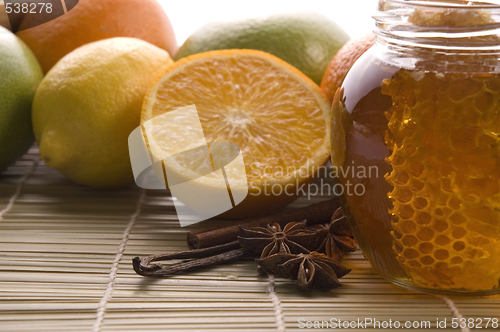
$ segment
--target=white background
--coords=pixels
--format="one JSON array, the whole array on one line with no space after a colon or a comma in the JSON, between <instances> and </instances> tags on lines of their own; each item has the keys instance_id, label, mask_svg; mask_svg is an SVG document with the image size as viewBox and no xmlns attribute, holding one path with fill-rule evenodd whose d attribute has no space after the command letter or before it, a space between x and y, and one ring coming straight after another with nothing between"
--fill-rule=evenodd
<instances>
[{"instance_id":1,"label":"white background","mask_svg":"<svg viewBox=\"0 0 500 332\"><path fill-rule=\"evenodd\" d=\"M174 28L179 46L197 29L208 22L222 20L232 20L284 12L303 11L308 10L320 13L330 18L339 25L353 38L363 35L372 29L374 22L371 17L374 13L377 7L378 0L287 0L255 0L249 1L239 0L158 0L164 8Z\"/></svg>"}]
</instances>

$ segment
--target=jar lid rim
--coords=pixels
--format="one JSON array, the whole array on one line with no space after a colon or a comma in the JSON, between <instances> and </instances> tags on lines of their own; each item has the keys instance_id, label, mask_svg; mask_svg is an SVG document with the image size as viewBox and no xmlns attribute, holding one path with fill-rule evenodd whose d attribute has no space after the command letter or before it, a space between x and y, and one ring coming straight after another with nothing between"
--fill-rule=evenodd
<instances>
[{"instance_id":1,"label":"jar lid rim","mask_svg":"<svg viewBox=\"0 0 500 332\"><path fill-rule=\"evenodd\" d=\"M427 0L385 0L392 3L397 3L406 6L417 7L440 8L451 8L449 7L474 10L481 9L500 9L500 1L498 4L492 3L487 3L480 1L471 1L467 2L462 0L460 4L458 1L436 0L429 1ZM468 3L473 3L473 5L468 5Z\"/></svg>"}]
</instances>

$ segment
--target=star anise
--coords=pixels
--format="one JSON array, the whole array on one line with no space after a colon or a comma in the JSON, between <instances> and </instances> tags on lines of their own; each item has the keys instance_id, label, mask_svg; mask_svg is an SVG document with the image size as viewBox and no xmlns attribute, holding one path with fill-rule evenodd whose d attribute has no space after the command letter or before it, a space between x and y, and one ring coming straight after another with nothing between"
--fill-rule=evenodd
<instances>
[{"instance_id":1,"label":"star anise","mask_svg":"<svg viewBox=\"0 0 500 332\"><path fill-rule=\"evenodd\" d=\"M241 236L237 237L243 249L251 250L260 254L261 259L280 252L296 254L301 253L309 253L311 248L317 240L317 235L315 230L310 230L306 229L307 220L300 222L293 222L289 223L282 229L280 225L276 223L270 224L265 227L240 227L240 232Z\"/></svg>"},{"instance_id":2,"label":"star anise","mask_svg":"<svg viewBox=\"0 0 500 332\"><path fill-rule=\"evenodd\" d=\"M347 220L341 208L339 208L333 215L331 223L327 225L315 225L312 229L318 232L323 239L318 246L317 251L325 253L329 257L335 259L340 262L342 259L345 253L356 251L357 245L352 233L348 225Z\"/></svg>"},{"instance_id":3,"label":"star anise","mask_svg":"<svg viewBox=\"0 0 500 332\"><path fill-rule=\"evenodd\" d=\"M326 289L336 288L342 285L339 279L351 271L351 269L344 267L337 261L323 254L316 252L295 255L288 253L278 253L270 256L264 259L257 260L258 264L268 273L281 277L293 279L297 279L297 285L304 290L313 288Z\"/></svg>"}]
</instances>

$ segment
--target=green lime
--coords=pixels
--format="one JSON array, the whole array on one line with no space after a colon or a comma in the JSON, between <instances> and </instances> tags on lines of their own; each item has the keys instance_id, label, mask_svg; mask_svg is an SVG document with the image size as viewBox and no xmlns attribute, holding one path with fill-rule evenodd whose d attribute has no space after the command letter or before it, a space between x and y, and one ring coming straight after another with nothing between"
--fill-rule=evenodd
<instances>
[{"instance_id":1,"label":"green lime","mask_svg":"<svg viewBox=\"0 0 500 332\"><path fill-rule=\"evenodd\" d=\"M223 22L216 22L207 24L196 31L186 40L176 55L175 60L194 54L212 50L231 49L253 49L268 52L282 59L296 67L319 85L328 64L336 53L349 39L348 35L334 22L322 15L312 12L295 13L277 14L271 16Z\"/></svg>"},{"instance_id":2,"label":"green lime","mask_svg":"<svg viewBox=\"0 0 500 332\"><path fill-rule=\"evenodd\" d=\"M31 113L32 102L37 88L43 77L41 68L32 52L19 38L5 28L0 27L0 148L0 171L24 154L34 141L34 137L32 128Z\"/></svg>"}]
</instances>

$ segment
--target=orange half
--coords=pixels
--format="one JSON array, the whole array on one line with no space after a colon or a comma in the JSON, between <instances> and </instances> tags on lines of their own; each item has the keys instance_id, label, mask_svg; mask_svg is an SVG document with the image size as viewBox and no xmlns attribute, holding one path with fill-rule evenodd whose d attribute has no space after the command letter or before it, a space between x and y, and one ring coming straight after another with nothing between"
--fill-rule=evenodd
<instances>
[{"instance_id":1,"label":"orange half","mask_svg":"<svg viewBox=\"0 0 500 332\"><path fill-rule=\"evenodd\" d=\"M231 142L241 147L245 168L227 170L227 177L242 175L236 173L245 171L249 193L246 199L226 216L231 217L246 217L278 210L296 198L299 190L328 159L330 146L329 140L330 104L325 95L315 83L291 65L268 53L252 50L223 50L197 54L180 60L169 67L164 75L147 93L142 112L141 125L167 112L195 104L197 109L206 142ZM190 142L189 133L191 127L188 120L179 118L168 124L168 130L161 130L161 120L154 125L160 127L155 138L153 153L162 154L161 149L172 149L172 141L184 142L183 148L195 147L195 142ZM204 163L209 167L210 161L178 160L181 166L195 173ZM169 155L181 152L168 150Z\"/></svg>"}]
</instances>

